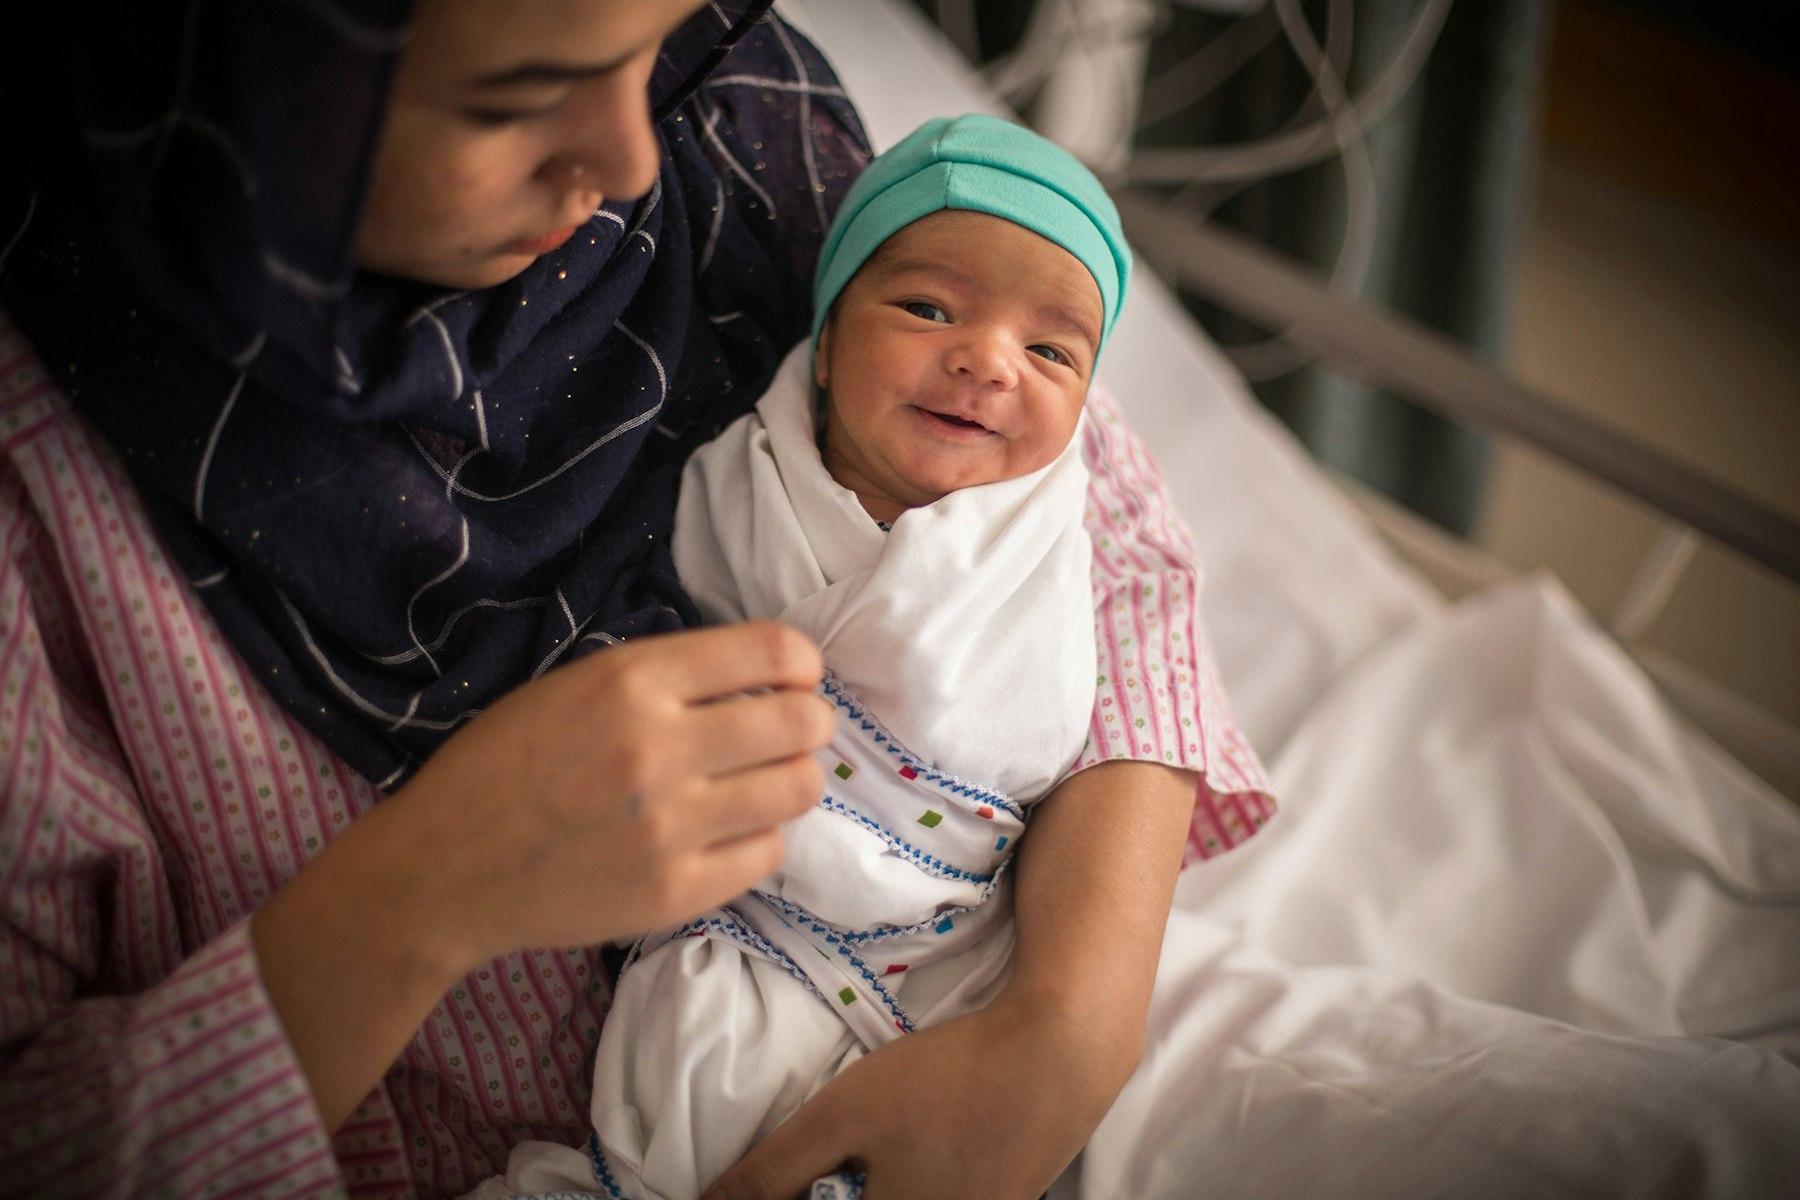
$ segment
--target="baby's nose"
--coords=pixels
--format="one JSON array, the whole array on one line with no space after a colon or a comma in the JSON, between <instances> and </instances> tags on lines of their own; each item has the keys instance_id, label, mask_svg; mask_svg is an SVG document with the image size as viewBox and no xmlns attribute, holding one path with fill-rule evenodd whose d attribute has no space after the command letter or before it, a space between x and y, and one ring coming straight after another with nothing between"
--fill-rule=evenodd
<instances>
[{"instance_id":1,"label":"baby's nose","mask_svg":"<svg viewBox=\"0 0 1800 1200\"><path fill-rule=\"evenodd\" d=\"M967 383L983 388L1010 388L1017 384L1019 366L1015 352L1001 338L975 333L959 342L952 352L949 367L951 372Z\"/></svg>"}]
</instances>

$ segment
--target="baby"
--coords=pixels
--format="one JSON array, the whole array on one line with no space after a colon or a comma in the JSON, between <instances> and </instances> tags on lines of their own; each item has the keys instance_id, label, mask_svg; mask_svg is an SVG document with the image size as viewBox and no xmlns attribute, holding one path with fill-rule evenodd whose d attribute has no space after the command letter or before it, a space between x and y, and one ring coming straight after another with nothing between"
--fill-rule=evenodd
<instances>
[{"instance_id":1,"label":"baby","mask_svg":"<svg viewBox=\"0 0 1800 1200\"><path fill-rule=\"evenodd\" d=\"M1052 143L995 117L931 121L872 163L850 192L826 240L814 283L815 335L790 353L758 407L693 456L681 488L673 551L684 584L709 622L775 618L800 628L822 647L838 732L820 756L828 789L816 808L787 827L787 858L778 873L727 907L640 941L623 971L598 1051L592 1111L596 1135L583 1151L530 1142L514 1151L501 1194L574 1190L620 1197L691 1200L844 1066L887 1041L985 1004L1000 984L1012 943L1007 867L1030 805L1064 777L1083 745L1094 700L1095 658L1089 546L1082 522L1087 480L1075 438L1096 359L1119 313L1131 262L1113 207L1092 174ZM849 1188L842 1178L820 1182L815 1196Z\"/></svg>"}]
</instances>

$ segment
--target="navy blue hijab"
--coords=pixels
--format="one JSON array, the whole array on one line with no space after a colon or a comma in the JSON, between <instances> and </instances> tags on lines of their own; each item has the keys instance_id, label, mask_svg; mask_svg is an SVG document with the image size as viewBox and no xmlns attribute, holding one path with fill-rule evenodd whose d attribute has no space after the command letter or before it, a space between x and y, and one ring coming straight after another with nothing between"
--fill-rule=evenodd
<instances>
[{"instance_id":1,"label":"navy blue hijab","mask_svg":"<svg viewBox=\"0 0 1800 1200\"><path fill-rule=\"evenodd\" d=\"M370 781L393 788L451 734L507 690L598 646L693 621L667 552L679 472L688 453L753 404L786 350L808 332L811 270L832 211L869 154L857 117L821 55L758 0L711 3L667 40L651 85L664 162L654 191L636 202L608 203L567 244L500 286L466 293L358 272L350 259L356 217L410 5L402 0L267 0L256 4L131 5L103 29L86 23L44 47L35 71L73 82L80 98L63 128L29 108L31 180L0 220L25 223L0 264L0 297L48 367L127 464L168 547L232 642L274 695Z\"/></svg>"}]
</instances>

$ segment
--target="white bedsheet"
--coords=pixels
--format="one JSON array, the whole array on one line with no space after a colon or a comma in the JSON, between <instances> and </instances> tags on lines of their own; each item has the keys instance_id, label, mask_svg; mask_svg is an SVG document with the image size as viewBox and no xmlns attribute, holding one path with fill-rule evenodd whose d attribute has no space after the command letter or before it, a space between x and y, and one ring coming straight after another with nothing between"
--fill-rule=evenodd
<instances>
[{"instance_id":1,"label":"white bedsheet","mask_svg":"<svg viewBox=\"0 0 1800 1200\"><path fill-rule=\"evenodd\" d=\"M1364 963L1430 979L1452 991L1606 1032L1712 1035L1763 1044L1800 1063L1800 813L1671 714L1632 662L1594 627L1553 579L1535 576L1490 590L1416 625L1370 654L1321 697L1271 765L1282 817L1244 848L1183 878L1179 901L1295 965Z\"/></svg>"},{"instance_id":2,"label":"white bedsheet","mask_svg":"<svg viewBox=\"0 0 1800 1200\"><path fill-rule=\"evenodd\" d=\"M1800 1027L1800 813L1672 714L1640 673L1550 580L1533 577L1448 606L1399 564L1246 389L1147 270L1138 273L1102 372L1158 458L1196 535L1207 573L1205 612L1239 720L1271 768L1281 812L1248 846L1185 873L1165 944L1146 1061L1055 1196L1544 1195L1800 1195ZM994 108L973 76L915 14L891 0L811 0L803 20L838 68L880 148L937 114Z\"/></svg>"}]
</instances>

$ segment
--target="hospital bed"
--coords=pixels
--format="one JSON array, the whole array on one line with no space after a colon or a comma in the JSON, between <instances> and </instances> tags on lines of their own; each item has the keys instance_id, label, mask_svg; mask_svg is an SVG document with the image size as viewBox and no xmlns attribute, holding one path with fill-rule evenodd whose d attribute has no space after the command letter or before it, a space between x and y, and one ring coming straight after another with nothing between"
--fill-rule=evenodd
<instances>
[{"instance_id":1,"label":"hospital bed","mask_svg":"<svg viewBox=\"0 0 1800 1200\"><path fill-rule=\"evenodd\" d=\"M1605 1033L1714 1035L1759 1045L1800 1063L1800 806L1800 733L1592 618L1547 574L1516 575L1467 545L1324 473L1269 415L1152 270L1139 270L1100 374L1155 453L1195 534L1205 574L1204 613L1238 720L1269 766L1282 811L1250 844L1184 874L1173 921L1202 920L1297 970L1353 967ZM1197 291L1282 327L1307 326L1323 356L1447 412L1512 433L1657 505L1677 530L1700 529L1794 580L1800 572L1795 525L1476 368L1458 351L1403 323L1343 301L1256 248L1181 223L1149 201L1122 193L1121 208L1142 260ZM781 6L835 63L878 149L934 114L1001 109L955 50L904 0L785 0ZM1630 635L1694 534L1674 531L1654 551L1618 624Z\"/></svg>"}]
</instances>

